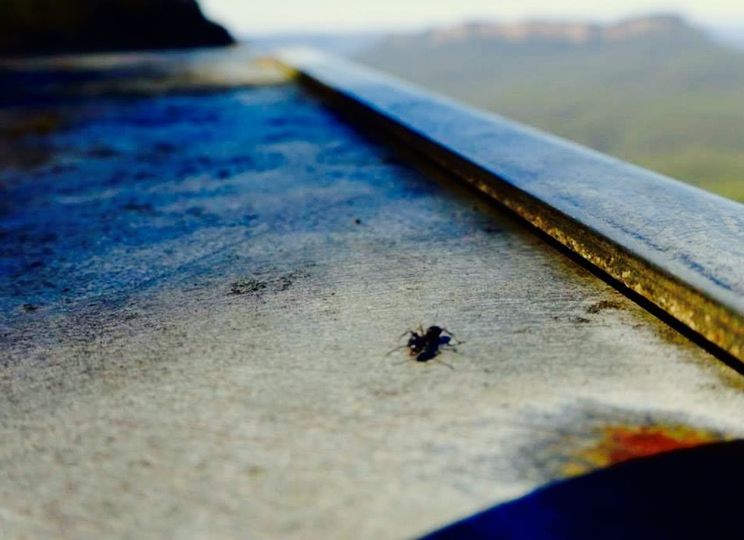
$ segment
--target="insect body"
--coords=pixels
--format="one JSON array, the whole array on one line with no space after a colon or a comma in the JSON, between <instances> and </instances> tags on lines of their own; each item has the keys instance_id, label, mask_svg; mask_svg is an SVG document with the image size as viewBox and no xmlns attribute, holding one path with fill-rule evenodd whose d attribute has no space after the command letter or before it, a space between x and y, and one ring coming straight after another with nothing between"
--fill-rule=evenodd
<instances>
[{"instance_id":1,"label":"insect body","mask_svg":"<svg viewBox=\"0 0 744 540\"><path fill-rule=\"evenodd\" d=\"M452 336L450 332L445 329L438 326L431 326L424 332L422 328L417 332L412 330L407 332L410 336L406 345L411 356L415 356L417 361L422 362L426 362L435 358L440 352L440 348L450 344L452 340Z\"/></svg>"}]
</instances>

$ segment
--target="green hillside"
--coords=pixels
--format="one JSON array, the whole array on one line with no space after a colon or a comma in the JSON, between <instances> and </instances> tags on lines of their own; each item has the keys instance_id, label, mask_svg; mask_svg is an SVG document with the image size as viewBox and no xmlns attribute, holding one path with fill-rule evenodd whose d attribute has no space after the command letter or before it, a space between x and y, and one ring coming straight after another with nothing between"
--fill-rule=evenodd
<instances>
[{"instance_id":1,"label":"green hillside","mask_svg":"<svg viewBox=\"0 0 744 540\"><path fill-rule=\"evenodd\" d=\"M670 17L636 19L608 27L535 23L522 27L474 24L411 36L390 37L362 56L362 61L468 102L587 145L607 153L744 202L744 53L715 44L681 19Z\"/></svg>"}]
</instances>

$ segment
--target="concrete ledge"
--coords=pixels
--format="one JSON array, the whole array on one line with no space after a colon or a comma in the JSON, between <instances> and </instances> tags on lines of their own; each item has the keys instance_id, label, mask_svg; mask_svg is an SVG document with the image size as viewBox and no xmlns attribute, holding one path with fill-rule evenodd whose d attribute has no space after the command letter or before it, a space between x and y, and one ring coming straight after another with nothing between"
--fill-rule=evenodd
<instances>
[{"instance_id":1,"label":"concrete ledge","mask_svg":"<svg viewBox=\"0 0 744 540\"><path fill-rule=\"evenodd\" d=\"M373 123L402 143L418 151L505 206L623 286L648 301L712 346L720 355L744 362L744 206L739 204L506 119L464 106L368 68L308 50L291 50L278 54L279 61L297 72L298 77L336 105L351 109L358 120Z\"/></svg>"}]
</instances>

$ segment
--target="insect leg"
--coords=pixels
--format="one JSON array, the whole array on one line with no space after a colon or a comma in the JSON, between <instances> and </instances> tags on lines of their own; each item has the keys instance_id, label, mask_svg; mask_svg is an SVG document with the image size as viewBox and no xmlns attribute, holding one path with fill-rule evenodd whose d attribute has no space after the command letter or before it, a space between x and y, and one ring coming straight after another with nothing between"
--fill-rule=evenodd
<instances>
[{"instance_id":1,"label":"insect leg","mask_svg":"<svg viewBox=\"0 0 744 540\"><path fill-rule=\"evenodd\" d=\"M444 361L437 357L434 357L433 360L447 367L451 370L455 370L454 366Z\"/></svg>"},{"instance_id":2,"label":"insect leg","mask_svg":"<svg viewBox=\"0 0 744 540\"><path fill-rule=\"evenodd\" d=\"M414 331L412 330L408 330L406 331L398 337L396 341L398 341L407 335L412 334L410 335L414 334Z\"/></svg>"},{"instance_id":3,"label":"insect leg","mask_svg":"<svg viewBox=\"0 0 744 540\"><path fill-rule=\"evenodd\" d=\"M397 351L408 347L407 343L396 347L385 354L386 357Z\"/></svg>"}]
</instances>

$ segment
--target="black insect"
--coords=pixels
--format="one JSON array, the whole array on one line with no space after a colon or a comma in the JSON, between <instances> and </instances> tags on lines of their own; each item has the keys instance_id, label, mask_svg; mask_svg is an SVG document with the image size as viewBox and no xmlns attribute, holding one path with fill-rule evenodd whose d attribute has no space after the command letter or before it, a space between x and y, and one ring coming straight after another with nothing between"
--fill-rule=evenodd
<instances>
[{"instance_id":1,"label":"black insect","mask_svg":"<svg viewBox=\"0 0 744 540\"><path fill-rule=\"evenodd\" d=\"M407 343L393 350L394 351L404 347L409 349L409 356L415 356L416 361L421 362L427 362L437 357L441 351L442 348L451 345L454 337L447 329L437 326L430 326L425 332L421 326L418 331L410 330L404 333L401 337L409 335Z\"/></svg>"}]
</instances>

